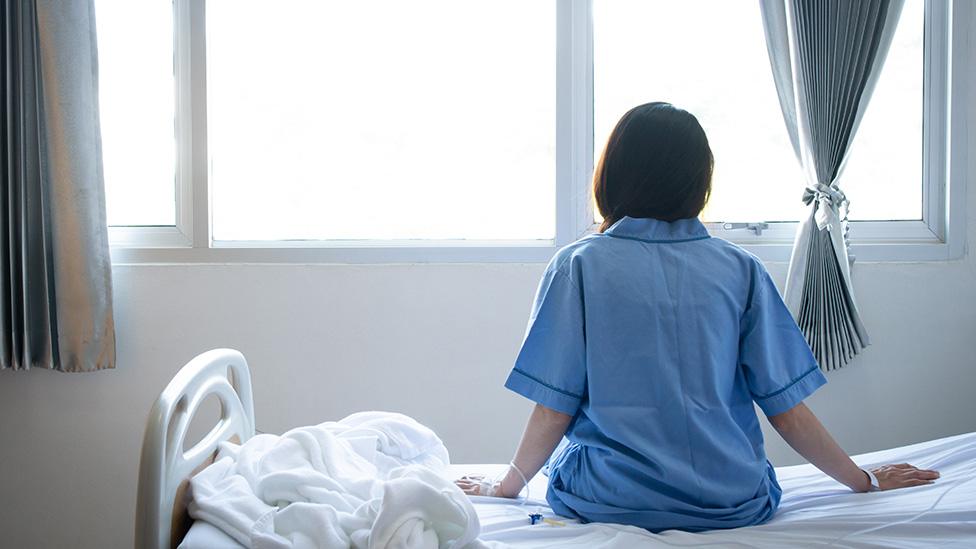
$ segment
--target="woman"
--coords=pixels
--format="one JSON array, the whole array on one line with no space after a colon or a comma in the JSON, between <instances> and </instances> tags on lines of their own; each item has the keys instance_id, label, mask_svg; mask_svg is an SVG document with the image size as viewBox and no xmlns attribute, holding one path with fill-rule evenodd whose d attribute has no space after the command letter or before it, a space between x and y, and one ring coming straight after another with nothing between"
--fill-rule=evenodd
<instances>
[{"instance_id":1,"label":"woman","mask_svg":"<svg viewBox=\"0 0 976 549\"><path fill-rule=\"evenodd\" d=\"M525 338L506 387L536 402L508 473L495 483L468 476L456 482L467 494L515 497L549 458L548 502L557 514L583 520L629 524L656 531L674 528L693 531L754 525L771 519L782 496L773 468L766 458L754 401L785 440L819 469L856 492L930 484L939 474L902 463L864 472L851 461L802 401L825 383L814 357L759 259L725 240L710 237L698 217L710 195L713 158L705 133L694 116L667 103L648 103L628 111L613 130L594 175L596 203L605 220L598 231L557 252L542 279ZM551 455L564 435L569 442Z\"/></svg>"}]
</instances>

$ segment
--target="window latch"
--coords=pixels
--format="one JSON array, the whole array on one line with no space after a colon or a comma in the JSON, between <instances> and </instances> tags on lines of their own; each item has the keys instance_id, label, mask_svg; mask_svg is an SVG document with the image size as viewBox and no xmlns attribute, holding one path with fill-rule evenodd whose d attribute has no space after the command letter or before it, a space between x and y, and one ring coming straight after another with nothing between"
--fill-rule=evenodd
<instances>
[{"instance_id":1,"label":"window latch","mask_svg":"<svg viewBox=\"0 0 976 549\"><path fill-rule=\"evenodd\" d=\"M768 223L762 222L757 223L724 223L722 227L725 230L732 230L743 229L752 231L757 236L761 236L763 231L769 228Z\"/></svg>"}]
</instances>

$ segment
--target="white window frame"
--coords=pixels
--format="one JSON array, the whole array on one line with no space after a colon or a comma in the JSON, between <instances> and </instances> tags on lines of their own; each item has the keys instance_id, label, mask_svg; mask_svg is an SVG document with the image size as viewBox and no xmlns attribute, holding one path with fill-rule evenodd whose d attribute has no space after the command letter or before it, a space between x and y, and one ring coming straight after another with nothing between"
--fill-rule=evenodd
<instances>
[{"instance_id":1,"label":"white window frame","mask_svg":"<svg viewBox=\"0 0 976 549\"><path fill-rule=\"evenodd\" d=\"M389 240L214 241L212 237L207 132L205 0L174 0L174 59L177 151L175 227L109 227L114 263L320 263L545 262L560 248L594 229L591 184L593 165L593 43L592 0L557 0L555 239L486 241L444 240ZM921 221L852 221L852 251L859 261L918 261L958 259L965 253L965 187L967 180L966 122L976 123L976 108L969 106L969 80L965 69L975 61L966 41L968 32L976 29L976 10L964 0L926 0L924 97L923 217ZM721 223L709 223L711 233L736 242L766 261L788 261L797 223L771 223L759 236L745 230L725 230Z\"/></svg>"},{"instance_id":2,"label":"white window frame","mask_svg":"<svg viewBox=\"0 0 976 549\"><path fill-rule=\"evenodd\" d=\"M975 22L973 9L964 1L926 0L925 9L923 152L923 220L907 221L851 221L851 251L858 261L917 261L957 259L964 254L965 248L966 120L975 114L966 104L968 95L966 68L971 58L971 51L967 51L966 36ZM722 223L708 223L710 232L742 245L766 261L788 261L798 222L771 222L759 235L746 230L725 230Z\"/></svg>"}]
</instances>

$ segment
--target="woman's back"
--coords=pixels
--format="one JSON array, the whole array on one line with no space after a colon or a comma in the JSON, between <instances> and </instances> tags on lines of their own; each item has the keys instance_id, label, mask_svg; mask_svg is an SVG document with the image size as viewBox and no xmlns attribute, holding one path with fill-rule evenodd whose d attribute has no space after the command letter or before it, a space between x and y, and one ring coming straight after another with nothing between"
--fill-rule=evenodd
<instances>
[{"instance_id":1,"label":"woman's back","mask_svg":"<svg viewBox=\"0 0 976 549\"><path fill-rule=\"evenodd\" d=\"M813 357L759 260L724 240L711 238L697 218L670 222L625 217L603 233L589 236L563 249L551 263L541 286L523 346L506 386L543 405L575 417L566 434L572 443L551 460L549 501L556 512L589 520L632 524L655 530L674 528L693 530L734 527L760 523L773 516L781 492L763 449L763 441L753 403L754 399L769 416L790 409L825 382Z\"/></svg>"},{"instance_id":2,"label":"woman's back","mask_svg":"<svg viewBox=\"0 0 976 549\"><path fill-rule=\"evenodd\" d=\"M474 476L455 481L467 494L515 497L549 458L550 483L547 498L555 512L588 520L630 524L656 531L673 528L696 531L756 524L772 518L782 494L766 457L753 403L758 404L779 434L802 455L833 478L856 491L897 488L934 482L939 472L901 464L863 471L851 460L802 401L825 382L809 348L760 261L728 242L710 237L698 218L710 196L713 158L704 130L693 115L664 102L639 105L626 113L613 129L594 172L594 199L604 220L598 232L557 252L542 278L523 343L506 387L536 402L509 470L497 481ZM571 443L556 448L564 435Z\"/></svg>"}]
</instances>

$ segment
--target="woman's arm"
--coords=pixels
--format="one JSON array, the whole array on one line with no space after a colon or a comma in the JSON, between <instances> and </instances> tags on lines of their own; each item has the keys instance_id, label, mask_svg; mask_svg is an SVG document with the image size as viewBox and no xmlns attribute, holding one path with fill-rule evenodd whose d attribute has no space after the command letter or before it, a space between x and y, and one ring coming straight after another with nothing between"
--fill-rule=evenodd
<instances>
[{"instance_id":1,"label":"woman's arm","mask_svg":"<svg viewBox=\"0 0 976 549\"><path fill-rule=\"evenodd\" d=\"M802 402L788 411L768 418L771 424L788 444L801 455L826 474L857 492L864 492L872 490L869 476L855 464L834 440L811 410ZM871 471L877 477L881 490L886 490L932 483L940 475L936 471L919 469L907 464L885 465Z\"/></svg>"},{"instance_id":2,"label":"woman's arm","mask_svg":"<svg viewBox=\"0 0 976 549\"><path fill-rule=\"evenodd\" d=\"M513 462L525 476L526 481L530 481L545 463L564 435L572 419L570 416L536 404L527 422ZM495 496L515 498L523 489L523 481L518 472L509 468L506 474L495 487ZM465 477L455 482L467 495L480 495L480 477Z\"/></svg>"}]
</instances>

